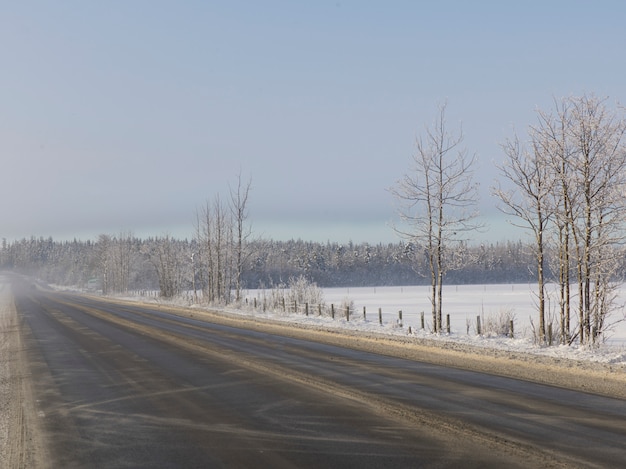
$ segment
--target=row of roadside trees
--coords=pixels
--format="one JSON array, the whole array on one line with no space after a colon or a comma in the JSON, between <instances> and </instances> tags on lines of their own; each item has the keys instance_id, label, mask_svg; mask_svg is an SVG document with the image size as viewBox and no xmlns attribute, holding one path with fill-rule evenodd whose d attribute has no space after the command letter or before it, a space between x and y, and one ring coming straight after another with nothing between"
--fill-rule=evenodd
<instances>
[{"instance_id":1,"label":"row of roadside trees","mask_svg":"<svg viewBox=\"0 0 626 469\"><path fill-rule=\"evenodd\" d=\"M199 293L205 301L212 303L228 303L240 299L242 288L242 277L247 257L251 251L246 247L250 231L246 223L248 216L248 201L251 182L244 182L239 174L236 187L230 189L229 198L225 203L218 193L212 200L208 200L203 207L196 212L195 236L191 243L177 240L168 235L153 240L145 251L157 274L161 297L171 298L189 287L193 290L194 301L198 301Z\"/></svg>"},{"instance_id":2,"label":"row of roadside trees","mask_svg":"<svg viewBox=\"0 0 626 469\"><path fill-rule=\"evenodd\" d=\"M538 111L538 122L529 128L529 141L524 146L516 137L503 144L506 160L500 171L513 184L516 190L495 189L506 210L520 219L532 230L535 239L539 289L539 334L545 338L544 265L547 246L552 245L558 254L558 282L560 286L560 331L562 342L570 341L577 336L581 343L593 343L603 331L606 319L614 304L615 275L619 262L615 255L617 247L622 245L625 237L624 224L626 220L626 147L624 139L626 124L622 109L609 109L605 100L592 96L565 98L556 102L551 112ZM572 311L577 311L578 331L572 330ZM569 287L575 285L574 291Z\"/></svg>"},{"instance_id":3,"label":"row of roadside trees","mask_svg":"<svg viewBox=\"0 0 626 469\"><path fill-rule=\"evenodd\" d=\"M626 121L622 107L609 108L605 99L585 95L555 100L552 111L537 110L537 123L529 127L527 140L515 136L503 143L504 162L498 167L505 185L497 181L493 191L501 203L501 210L513 217L512 223L533 233L538 289L538 338L541 344L546 342L546 313L545 286L548 281L557 282L560 288L559 309L560 343L570 343L575 340L585 344L595 343L605 330L607 317L615 307L616 272L621 265L622 245L625 239L626 205L626 148L624 137ZM442 331L442 285L447 272L473 260L470 256L459 256L460 248L470 232L482 229L476 222L477 186L473 181L475 158L462 147L463 131L450 132L446 125L444 105L433 125L426 128L424 135L418 138L411 168L391 190L399 202L399 215L405 223L395 230L403 237L424 246L429 260L433 325L435 332ZM578 328L572 327L577 318ZM550 277L548 271L557 273Z\"/></svg>"},{"instance_id":4,"label":"row of roadside trees","mask_svg":"<svg viewBox=\"0 0 626 469\"><path fill-rule=\"evenodd\" d=\"M250 253L246 245L251 232L247 223L248 215L248 202L251 184L250 180L244 182L239 174L236 187L230 189L228 202L224 203L218 193L212 201L208 201L196 214L195 238L198 245L197 251L192 254L192 262L194 270L194 296L197 295L195 278L198 278L200 283L204 286L203 294L205 299L211 302L229 302L234 292L236 302L240 300L242 288L242 277L246 260Z\"/></svg>"}]
</instances>

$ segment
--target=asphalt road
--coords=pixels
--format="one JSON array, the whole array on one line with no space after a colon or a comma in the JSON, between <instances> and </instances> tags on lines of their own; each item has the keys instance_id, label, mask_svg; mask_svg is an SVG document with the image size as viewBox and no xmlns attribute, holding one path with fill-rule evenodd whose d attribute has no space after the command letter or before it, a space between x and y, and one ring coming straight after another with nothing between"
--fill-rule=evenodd
<instances>
[{"instance_id":1,"label":"asphalt road","mask_svg":"<svg viewBox=\"0 0 626 469\"><path fill-rule=\"evenodd\" d=\"M574 391L303 340L250 329L227 326L175 315L161 308L136 305L121 305L84 297L48 292L18 282L13 285L16 307L21 319L42 437L46 445L48 467L121 467L170 468L215 467L311 468L570 467L623 467L626 460L626 401Z\"/></svg>"}]
</instances>

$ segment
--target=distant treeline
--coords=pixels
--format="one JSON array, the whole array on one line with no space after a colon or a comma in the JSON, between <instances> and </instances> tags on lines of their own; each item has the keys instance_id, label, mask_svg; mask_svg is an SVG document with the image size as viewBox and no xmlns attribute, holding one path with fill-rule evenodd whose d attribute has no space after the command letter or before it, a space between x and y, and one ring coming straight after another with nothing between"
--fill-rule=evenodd
<instances>
[{"instance_id":1,"label":"distant treeline","mask_svg":"<svg viewBox=\"0 0 626 469\"><path fill-rule=\"evenodd\" d=\"M167 237L142 239L122 234L117 236L101 235L97 241L55 241L51 238L32 238L8 243L4 240L0 248L0 267L35 276L48 283L86 288L94 285L108 293L119 293L131 290L160 290L169 295L183 290L204 289L212 275L210 263L203 262L204 250L202 244L195 240L178 240ZM270 287L287 283L290 279L302 276L321 287L412 285L426 284L429 280L427 257L423 249L416 245L404 242L383 244L288 241L257 240L245 244L241 277L242 288ZM455 268L448 272L445 283L454 284L513 283L534 281L536 277L532 247L518 241L476 245L463 245L448 254ZM224 266L235 257L225 254L223 258Z\"/></svg>"},{"instance_id":2,"label":"distant treeline","mask_svg":"<svg viewBox=\"0 0 626 469\"><path fill-rule=\"evenodd\" d=\"M385 244L351 243L320 243L297 241L280 242L272 241L258 244L246 277L249 285L266 284L302 275L322 287L412 285L427 284L430 280L426 253L416 245L402 242ZM524 282L533 280L536 275L532 272L533 258L532 250L520 242L465 247L459 251L469 262L448 273L447 283L460 284L510 282Z\"/></svg>"}]
</instances>

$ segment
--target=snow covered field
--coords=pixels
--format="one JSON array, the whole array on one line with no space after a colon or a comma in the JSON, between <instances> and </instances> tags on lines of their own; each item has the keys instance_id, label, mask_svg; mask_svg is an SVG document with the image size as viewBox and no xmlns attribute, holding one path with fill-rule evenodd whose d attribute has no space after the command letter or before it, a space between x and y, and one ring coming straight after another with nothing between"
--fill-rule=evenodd
<instances>
[{"instance_id":1,"label":"snow covered field","mask_svg":"<svg viewBox=\"0 0 626 469\"><path fill-rule=\"evenodd\" d=\"M282 321L315 324L331 328L340 328L401 335L408 335L411 326L411 335L435 340L450 341L481 347L501 349L516 352L532 353L554 357L595 361L615 364L626 365L626 321L624 317L624 305L626 301L626 285L622 286L615 303L619 306L608 321L613 324L605 344L597 348L581 347L576 345L566 346L538 347L534 342L531 321L537 321L536 302L536 286L527 284L500 284L496 285L445 285L443 294L444 326L446 314L450 314L451 334L434 335L430 333L432 322L428 286L391 287L328 288L323 290L325 304L339 306L348 301L353 302L354 312L349 322L345 320L345 315L338 309L334 321L327 317L319 317L313 311L307 318L302 314L267 312L262 313ZM515 339L502 336L476 335L476 317L480 315L483 321L491 317L496 317L503 312L511 312L514 316ZM554 330L558 329L558 304L556 293L553 288L547 299ZM261 298L263 293L254 289L246 292L246 298ZM398 313L401 309L404 327L398 327ZM421 311L425 313L425 330L421 330ZM383 324L379 325L378 308L382 309ZM363 320L363 307L366 307L366 321ZM572 328L577 327L575 317L572 321Z\"/></svg>"},{"instance_id":2,"label":"snow covered field","mask_svg":"<svg viewBox=\"0 0 626 469\"><path fill-rule=\"evenodd\" d=\"M530 338L532 334L531 318L536 324L537 319L536 294L536 286L525 284L497 284L495 285L444 285L443 292L444 328L446 314L450 314L451 331L452 335L467 335L468 320L470 324L470 334L475 333L476 316L480 315L484 318L497 317L502 313L509 312L515 316L515 336ZM421 312L425 312L426 330L432 324L429 286L412 286L410 287L384 287L338 288L324 289L324 298L327 303L341 304L345 299L353 300L357 314L361 313L365 305L368 319L373 320L378 319L378 307L383 309L383 323L397 321L399 309L403 312L404 327L421 328ZM624 320L624 306L626 302L626 284L620 290L616 302L618 309L608 320L613 324L607 339L608 344L626 346L626 320ZM553 321L555 332L558 327L558 298L553 285L548 291L548 319ZM575 316L577 311L573 311L572 328L576 327Z\"/></svg>"}]
</instances>

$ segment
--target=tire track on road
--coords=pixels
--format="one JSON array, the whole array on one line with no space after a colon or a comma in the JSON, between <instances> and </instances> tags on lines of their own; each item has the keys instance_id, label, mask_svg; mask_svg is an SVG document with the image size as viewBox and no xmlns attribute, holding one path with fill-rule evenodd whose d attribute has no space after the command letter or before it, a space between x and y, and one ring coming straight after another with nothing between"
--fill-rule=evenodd
<instances>
[{"instance_id":1,"label":"tire track on road","mask_svg":"<svg viewBox=\"0 0 626 469\"><path fill-rule=\"evenodd\" d=\"M538 452L537 448L524 442L505 438L499 434L471 424L433 412L407 405L341 384L329 379L284 367L258 357L249 355L196 338L126 319L104 309L55 299L59 303L120 327L201 356L208 356L228 364L234 368L243 368L251 372L272 376L275 379L297 384L310 389L315 389L325 396L330 396L352 402L362 406L384 418L390 418L403 425L410 431L416 428L425 429L432 435L437 434L437 439L448 443L451 452L464 441L463 445L486 448L495 453L512 455L517 460L524 460L537 467L571 467L568 462L563 462L564 456ZM167 324L180 326L192 330L206 332L201 326L186 323L182 324L175 319L156 317L148 312L141 312L134 308L129 308L125 312ZM60 321L71 321L70 319L59 317Z\"/></svg>"}]
</instances>

